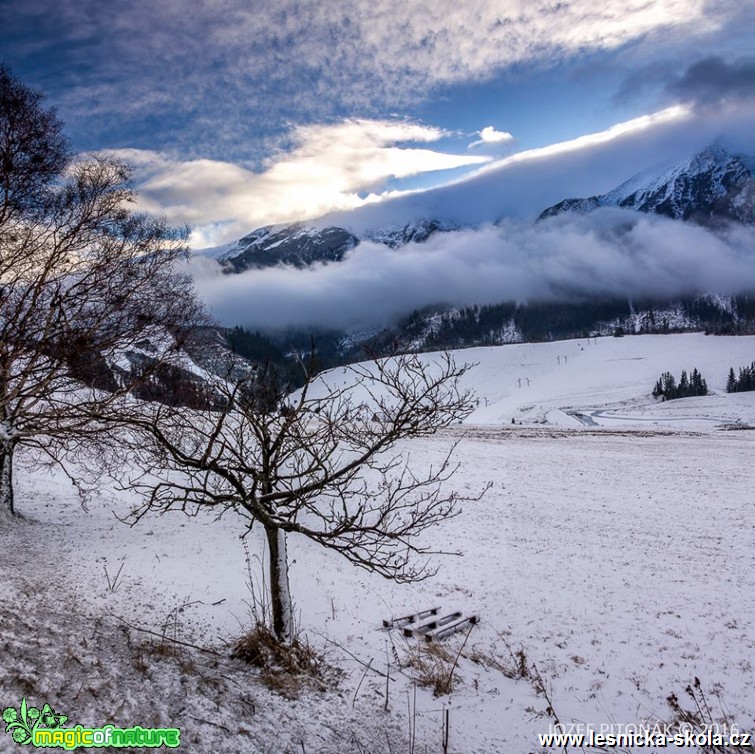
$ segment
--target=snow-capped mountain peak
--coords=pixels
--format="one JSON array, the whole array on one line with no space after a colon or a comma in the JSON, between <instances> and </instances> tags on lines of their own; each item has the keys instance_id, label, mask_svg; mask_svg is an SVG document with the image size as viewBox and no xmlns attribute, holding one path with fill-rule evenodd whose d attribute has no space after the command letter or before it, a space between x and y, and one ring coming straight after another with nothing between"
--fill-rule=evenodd
<instances>
[{"instance_id":1,"label":"snow-capped mountain peak","mask_svg":"<svg viewBox=\"0 0 755 754\"><path fill-rule=\"evenodd\" d=\"M462 207L476 205L472 200L455 204L459 213L456 217L442 210L449 208L442 202L435 208L435 214L420 204L413 207L414 215L406 215L408 205L395 215L390 213L388 203L370 223L360 215L358 219L347 212L308 222L265 226L256 229L235 243L199 252L216 259L227 273L283 265L302 269L316 264L341 262L348 252L364 242L378 243L395 249L410 243L422 243L435 234L466 228L473 228L492 219L476 218L473 211L461 212ZM753 172L755 159L722 142L716 142L683 161L639 173L606 193L585 198L565 199L543 211L540 219L569 212L586 213L602 207L618 207L641 212L661 214L674 219L710 225L733 221L749 224L754 222ZM466 186L473 198L480 193L480 187L470 183ZM488 203L496 193L489 185L485 193ZM459 185L454 189L461 191L465 186Z\"/></svg>"},{"instance_id":2,"label":"snow-capped mountain peak","mask_svg":"<svg viewBox=\"0 0 755 754\"><path fill-rule=\"evenodd\" d=\"M721 142L716 142L702 150L684 162L639 173L614 189L604 194L581 199L566 199L541 212L540 219L568 212L585 213L601 207L618 207L660 214L679 220L689 220L705 224L714 224L721 221L734 220L749 224L754 222L753 182L752 177L755 158L737 152Z\"/></svg>"}]
</instances>

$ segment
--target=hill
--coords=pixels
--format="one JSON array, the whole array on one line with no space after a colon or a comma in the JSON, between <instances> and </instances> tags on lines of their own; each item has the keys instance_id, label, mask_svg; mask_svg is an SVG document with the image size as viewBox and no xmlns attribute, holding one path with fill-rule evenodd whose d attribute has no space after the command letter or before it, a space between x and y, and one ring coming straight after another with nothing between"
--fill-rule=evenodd
<instances>
[{"instance_id":1,"label":"hill","mask_svg":"<svg viewBox=\"0 0 755 754\"><path fill-rule=\"evenodd\" d=\"M432 532L434 549L459 555L437 555L438 575L416 585L397 585L353 568L300 538L291 538L292 586L308 641L344 672L337 688L299 691L294 699L269 691L251 669L228 656L228 644L249 624L264 552L261 532L246 532L246 553L233 520L211 516L149 518L131 529L117 522L137 501L135 491L101 487L83 510L66 480L41 468L18 473L18 500L25 519L0 527L0 575L3 697L10 706L23 696L89 724L180 726L183 744L200 753L321 751L325 754L404 751L441 750L445 710L449 710L450 752L457 754L544 751L537 738L556 722L584 727L678 724L681 709L696 714L695 695L705 694L710 711L701 723L724 721L752 731L755 702L748 672L755 632L747 596L755 591L755 551L750 530L754 431L724 431L755 420L755 393L722 394L727 367L752 362L755 339L673 335L513 345L462 351L455 358L479 362L466 383L477 391L481 403L466 425L406 445L413 466L440 463L455 440L460 468L449 484L464 492L494 482L487 496ZM471 633L450 638L439 651L382 627L382 620L435 605L481 616ZM659 370L695 367L701 369L714 395L659 404L649 396ZM453 695L434 697L431 669L453 677ZM346 381L349 375L340 367L322 379Z\"/></svg>"}]
</instances>

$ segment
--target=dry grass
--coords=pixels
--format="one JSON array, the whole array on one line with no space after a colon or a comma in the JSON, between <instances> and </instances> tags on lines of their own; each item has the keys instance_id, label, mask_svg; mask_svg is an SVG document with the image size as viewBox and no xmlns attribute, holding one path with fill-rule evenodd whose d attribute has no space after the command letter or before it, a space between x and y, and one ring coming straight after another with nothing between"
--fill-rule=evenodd
<instances>
[{"instance_id":1,"label":"dry grass","mask_svg":"<svg viewBox=\"0 0 755 754\"><path fill-rule=\"evenodd\" d=\"M488 669L494 670L511 679L531 679L532 675L529 660L523 648L514 650L502 635L498 635L506 651L502 654L486 651L476 646L467 649L467 642L471 633L470 629L462 641L454 643L417 641L407 643L401 666L412 669L414 681L421 687L432 688L436 697L452 693L456 684L460 682L459 674L456 672L461 660L467 660Z\"/></svg>"},{"instance_id":2,"label":"dry grass","mask_svg":"<svg viewBox=\"0 0 755 754\"><path fill-rule=\"evenodd\" d=\"M415 643L409 644L404 661L404 666L411 668L414 672L414 679L419 686L425 688L432 688L434 695L439 696L450 694L454 688L454 672L458 655L452 652L447 646L437 642L429 643L422 641Z\"/></svg>"},{"instance_id":3,"label":"dry grass","mask_svg":"<svg viewBox=\"0 0 755 754\"><path fill-rule=\"evenodd\" d=\"M723 689L718 685L714 685L711 692L717 703L709 699L699 678L695 677L693 682L685 688L685 694L690 701L684 705L674 692L667 697L667 702L674 715L670 723L672 730L686 730L704 736L709 732L722 734L740 728L730 720L725 710L726 706L722 699ZM708 754L733 754L738 751L752 750L752 744L744 749L712 741L708 744L698 745L699 751Z\"/></svg>"},{"instance_id":4,"label":"dry grass","mask_svg":"<svg viewBox=\"0 0 755 754\"><path fill-rule=\"evenodd\" d=\"M297 698L304 687L314 687L322 691L337 685L341 673L326 662L322 656L307 642L295 637L290 644L281 643L265 623L256 623L254 627L236 640L232 647L231 656L260 670L260 678L267 687L288 698Z\"/></svg>"},{"instance_id":5,"label":"dry grass","mask_svg":"<svg viewBox=\"0 0 755 754\"><path fill-rule=\"evenodd\" d=\"M466 656L471 661L484 667L498 671L508 678L513 679L528 679L531 673L526 654L523 647L515 650L501 637L503 643L507 650L507 655L501 655L483 651L477 647L472 648Z\"/></svg>"}]
</instances>

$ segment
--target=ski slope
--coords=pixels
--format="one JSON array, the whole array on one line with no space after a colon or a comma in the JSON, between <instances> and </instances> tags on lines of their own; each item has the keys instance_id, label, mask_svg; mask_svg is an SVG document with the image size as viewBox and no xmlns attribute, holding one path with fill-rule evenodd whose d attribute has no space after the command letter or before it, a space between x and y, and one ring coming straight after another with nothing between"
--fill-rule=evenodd
<instances>
[{"instance_id":1,"label":"ski slope","mask_svg":"<svg viewBox=\"0 0 755 754\"><path fill-rule=\"evenodd\" d=\"M537 344L529 343L469 349L454 352L456 362L475 365L463 378L461 386L474 392L478 405L465 424L498 426L508 424L545 424L566 427L592 426L682 429L709 428L720 424L755 422L754 400L747 394L727 395L724 390L729 369L750 365L755 359L755 336L737 337L718 337L695 334L651 335L581 339ZM683 369L689 374L696 367L707 381L710 395L659 403L651 395L654 384L663 372L670 371L678 381ZM352 380L349 367L330 371L323 379L329 385L346 386ZM423 360L429 364L437 357L425 353ZM586 419L580 420L574 413L582 414Z\"/></svg>"}]
</instances>

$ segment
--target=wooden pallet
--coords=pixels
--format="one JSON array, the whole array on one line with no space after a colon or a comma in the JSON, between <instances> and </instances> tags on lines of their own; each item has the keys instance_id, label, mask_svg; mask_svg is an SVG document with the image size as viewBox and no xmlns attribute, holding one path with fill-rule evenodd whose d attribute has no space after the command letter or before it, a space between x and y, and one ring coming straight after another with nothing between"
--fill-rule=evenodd
<instances>
[{"instance_id":1,"label":"wooden pallet","mask_svg":"<svg viewBox=\"0 0 755 754\"><path fill-rule=\"evenodd\" d=\"M480 619L478 615L464 616L460 610L442 615L440 606L428 609L383 621L383 628L388 629L400 629L405 637L424 637L428 642L441 640L469 627L470 628L478 623Z\"/></svg>"},{"instance_id":2,"label":"wooden pallet","mask_svg":"<svg viewBox=\"0 0 755 754\"><path fill-rule=\"evenodd\" d=\"M463 614L458 611L442 617L431 616L420 623L404 628L403 631L404 636L409 637L426 634L431 631L435 630L459 619Z\"/></svg>"},{"instance_id":3,"label":"wooden pallet","mask_svg":"<svg viewBox=\"0 0 755 754\"><path fill-rule=\"evenodd\" d=\"M434 607L400 617L387 620L383 620L383 627L388 629L395 628L403 628L403 627L413 623L418 623L426 619L431 616L436 616L440 608L438 607Z\"/></svg>"},{"instance_id":4,"label":"wooden pallet","mask_svg":"<svg viewBox=\"0 0 755 754\"><path fill-rule=\"evenodd\" d=\"M479 623L479 616L473 615L472 616L462 617L438 627L438 628L425 634L426 641L430 642L444 639L460 631L473 626Z\"/></svg>"}]
</instances>

